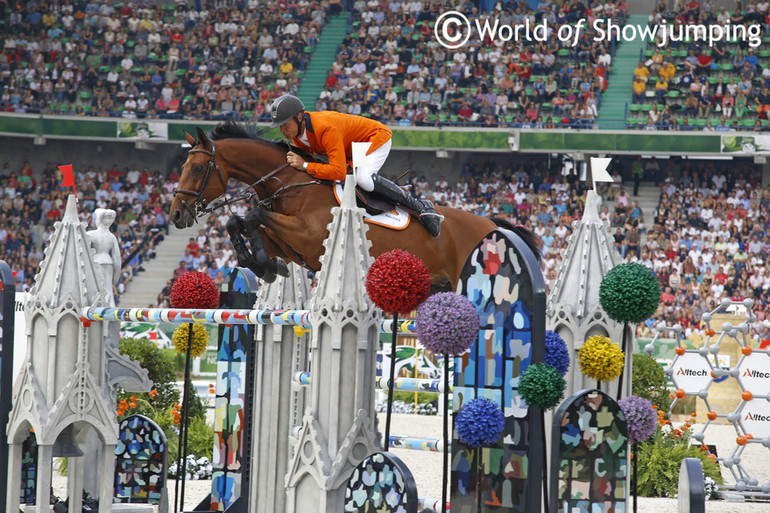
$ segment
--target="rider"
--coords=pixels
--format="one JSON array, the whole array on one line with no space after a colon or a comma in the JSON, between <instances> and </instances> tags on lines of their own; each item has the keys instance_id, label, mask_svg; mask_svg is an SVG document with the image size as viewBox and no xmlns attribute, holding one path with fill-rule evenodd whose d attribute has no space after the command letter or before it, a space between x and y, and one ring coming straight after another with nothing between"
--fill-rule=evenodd
<instances>
[{"instance_id":1,"label":"rider","mask_svg":"<svg viewBox=\"0 0 770 513\"><path fill-rule=\"evenodd\" d=\"M431 201L417 199L393 182L382 177L378 173L385 162L391 148L392 131L385 125L372 119L332 111L316 112L306 112L303 102L295 96L287 94L276 99L271 106L272 127L279 127L283 135L291 140L298 147L313 154L327 155L329 163L307 162L299 155L290 151L287 155L287 161L292 167L303 170L312 176L322 179L339 181L343 180L347 172L347 165L352 159L352 142L371 142L368 163L355 169L357 185L366 191L375 193L420 214L419 219L431 235L438 238L442 216L436 213Z\"/></svg>"}]
</instances>

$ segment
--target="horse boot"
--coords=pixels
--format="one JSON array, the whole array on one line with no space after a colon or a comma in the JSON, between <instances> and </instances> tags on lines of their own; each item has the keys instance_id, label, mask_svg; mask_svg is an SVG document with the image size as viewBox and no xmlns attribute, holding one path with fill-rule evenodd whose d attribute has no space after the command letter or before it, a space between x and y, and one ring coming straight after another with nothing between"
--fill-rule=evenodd
<instances>
[{"instance_id":1,"label":"horse boot","mask_svg":"<svg viewBox=\"0 0 770 513\"><path fill-rule=\"evenodd\" d=\"M271 276L259 265L249 249L242 235L243 228L241 219L236 216L232 216L227 222L226 227L235 251L238 263L242 267L250 269L259 278L270 283L275 280L275 275Z\"/></svg>"},{"instance_id":2,"label":"horse boot","mask_svg":"<svg viewBox=\"0 0 770 513\"><path fill-rule=\"evenodd\" d=\"M261 235L258 230L260 226L263 226L263 212L258 209L248 212L241 224L243 233L250 231L251 235L248 236L252 254L256 261L257 265L263 267L267 272L278 276L289 277L289 272L287 264L279 257L269 258Z\"/></svg>"},{"instance_id":3,"label":"horse boot","mask_svg":"<svg viewBox=\"0 0 770 513\"><path fill-rule=\"evenodd\" d=\"M265 269L266 275L271 275L272 279L268 282L272 283L276 276L289 277L289 272L288 267L284 261L278 257L270 258L267 253L262 237L258 230L254 230L252 235L249 239L252 253L258 265Z\"/></svg>"},{"instance_id":4,"label":"horse boot","mask_svg":"<svg viewBox=\"0 0 770 513\"><path fill-rule=\"evenodd\" d=\"M391 181L375 173L372 177L374 184L373 193L377 194L400 205L402 205L415 212L419 213L419 221L433 237L438 237L440 233L440 226L444 217L436 212L432 202L428 200L420 200L415 198L399 186Z\"/></svg>"}]
</instances>

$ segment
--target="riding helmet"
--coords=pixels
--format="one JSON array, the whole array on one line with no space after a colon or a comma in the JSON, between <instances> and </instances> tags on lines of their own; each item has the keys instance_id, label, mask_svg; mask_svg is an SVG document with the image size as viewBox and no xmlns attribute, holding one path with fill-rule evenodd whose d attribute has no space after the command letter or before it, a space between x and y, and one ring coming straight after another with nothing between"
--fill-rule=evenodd
<instances>
[{"instance_id":1,"label":"riding helmet","mask_svg":"<svg viewBox=\"0 0 770 513\"><path fill-rule=\"evenodd\" d=\"M300 112L305 110L305 107L302 101L294 95L286 94L279 97L272 103L271 110L271 116L272 122L270 126L272 128L280 127L299 114Z\"/></svg>"}]
</instances>

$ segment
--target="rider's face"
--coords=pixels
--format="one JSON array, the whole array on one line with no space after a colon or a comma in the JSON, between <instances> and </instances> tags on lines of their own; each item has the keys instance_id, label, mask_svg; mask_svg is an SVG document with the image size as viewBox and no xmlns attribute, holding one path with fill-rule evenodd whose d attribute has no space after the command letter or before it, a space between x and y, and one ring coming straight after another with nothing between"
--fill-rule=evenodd
<instances>
[{"instance_id":1,"label":"rider's face","mask_svg":"<svg viewBox=\"0 0 770 513\"><path fill-rule=\"evenodd\" d=\"M287 138L291 139L295 138L299 136L299 125L296 118L291 118L287 123L283 124L280 128L282 134Z\"/></svg>"}]
</instances>

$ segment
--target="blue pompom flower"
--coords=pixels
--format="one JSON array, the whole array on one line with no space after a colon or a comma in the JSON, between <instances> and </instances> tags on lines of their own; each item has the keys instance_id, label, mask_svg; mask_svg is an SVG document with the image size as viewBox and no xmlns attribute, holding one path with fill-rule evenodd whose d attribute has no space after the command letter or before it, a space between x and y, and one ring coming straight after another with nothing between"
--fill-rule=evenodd
<instances>
[{"instance_id":1,"label":"blue pompom flower","mask_svg":"<svg viewBox=\"0 0 770 513\"><path fill-rule=\"evenodd\" d=\"M498 405L486 398L478 398L470 401L460 410L455 419L455 425L461 442L471 447L483 447L495 444L499 439L503 431L505 423L505 417Z\"/></svg>"},{"instance_id":2,"label":"blue pompom flower","mask_svg":"<svg viewBox=\"0 0 770 513\"><path fill-rule=\"evenodd\" d=\"M569 351L565 342L557 333L551 330L546 330L545 335L545 362L560 372L562 376L565 376L569 369L570 363L570 358Z\"/></svg>"}]
</instances>

